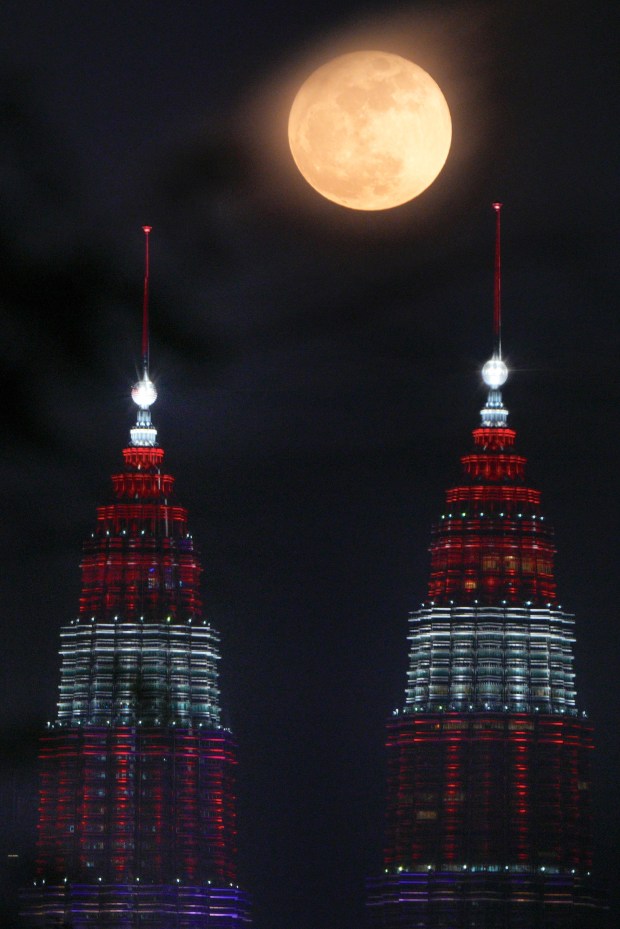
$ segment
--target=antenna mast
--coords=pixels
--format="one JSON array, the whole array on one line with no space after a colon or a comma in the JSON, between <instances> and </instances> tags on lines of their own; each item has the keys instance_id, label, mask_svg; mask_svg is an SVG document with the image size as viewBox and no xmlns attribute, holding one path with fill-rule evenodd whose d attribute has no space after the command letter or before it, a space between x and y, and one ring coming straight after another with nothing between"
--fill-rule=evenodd
<instances>
[{"instance_id":1,"label":"antenna mast","mask_svg":"<svg viewBox=\"0 0 620 929\"><path fill-rule=\"evenodd\" d=\"M495 254L494 279L494 310L493 321L494 351L499 359L501 359L501 236L501 231L500 212L503 204L495 201L492 206L496 214L496 231Z\"/></svg>"},{"instance_id":2,"label":"antenna mast","mask_svg":"<svg viewBox=\"0 0 620 929\"><path fill-rule=\"evenodd\" d=\"M157 432L151 421L150 407L157 398L157 391L149 376L149 330L148 307L149 285L149 237L152 227L146 225L142 227L145 235L145 266L143 310L142 347L142 361L143 369L142 378L133 386L131 394L132 398L139 408L136 426L130 430L132 446L144 447L156 445Z\"/></svg>"},{"instance_id":3,"label":"antenna mast","mask_svg":"<svg viewBox=\"0 0 620 929\"><path fill-rule=\"evenodd\" d=\"M149 363L149 327L148 310L149 288L149 237L152 227L146 225L142 227L145 234L145 272L144 283L143 306L142 352L143 371L146 377L148 373Z\"/></svg>"},{"instance_id":4,"label":"antenna mast","mask_svg":"<svg viewBox=\"0 0 620 929\"><path fill-rule=\"evenodd\" d=\"M495 201L492 206L496 214L496 236L494 278L493 351L491 359L484 364L482 371L483 380L489 388L489 397L487 404L482 412L482 427L505 427L507 412L503 407L499 388L506 382L508 375L508 370L501 356L501 262L500 239L500 212L502 204Z\"/></svg>"}]
</instances>

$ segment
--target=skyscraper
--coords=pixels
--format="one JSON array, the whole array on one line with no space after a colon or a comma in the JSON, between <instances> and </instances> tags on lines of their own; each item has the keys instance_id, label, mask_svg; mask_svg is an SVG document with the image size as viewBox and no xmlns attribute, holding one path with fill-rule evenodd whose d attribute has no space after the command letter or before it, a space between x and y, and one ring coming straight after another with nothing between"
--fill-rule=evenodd
<instances>
[{"instance_id":1,"label":"skyscraper","mask_svg":"<svg viewBox=\"0 0 620 929\"><path fill-rule=\"evenodd\" d=\"M368 913L372 929L579 929L602 926L605 917L591 887L590 759L593 732L584 714L578 711L573 666L574 618L559 606L554 577L554 538L537 490L528 485L525 458L517 452L500 390L509 375L501 353L500 275L500 204L496 204L494 353L481 372L488 391L479 426L473 430L473 449L462 458L462 481L447 491L445 508L432 532L430 576L426 601L410 616L410 646L405 705L387 724L387 797L383 876L369 880Z\"/></svg>"},{"instance_id":2,"label":"skyscraper","mask_svg":"<svg viewBox=\"0 0 620 929\"><path fill-rule=\"evenodd\" d=\"M41 781L35 881L23 894L23 915L28 927L70 926L76 929L228 929L250 925L248 897L237 887L235 774L236 746L232 733L221 724L218 682L219 637L203 613L200 585L201 566L188 526L186 509L174 501L174 478L163 469L164 450L158 445L150 410L158 395L149 376L148 325L148 263L149 227L145 227L146 251L141 378L131 393L139 411L123 453L123 468L112 477L113 500L98 508L95 529L83 547L81 595L77 617L61 630L61 676L57 715L40 742Z\"/></svg>"}]
</instances>

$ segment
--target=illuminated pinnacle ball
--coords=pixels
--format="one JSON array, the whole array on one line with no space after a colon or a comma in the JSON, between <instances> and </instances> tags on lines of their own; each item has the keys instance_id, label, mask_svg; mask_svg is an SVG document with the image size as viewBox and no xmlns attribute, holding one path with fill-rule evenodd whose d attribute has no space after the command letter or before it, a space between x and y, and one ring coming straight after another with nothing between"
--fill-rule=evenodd
<instances>
[{"instance_id":1,"label":"illuminated pinnacle ball","mask_svg":"<svg viewBox=\"0 0 620 929\"><path fill-rule=\"evenodd\" d=\"M157 390L145 371L142 379L136 383L132 389L131 395L134 402L142 409L147 409L157 400Z\"/></svg>"},{"instance_id":2,"label":"illuminated pinnacle ball","mask_svg":"<svg viewBox=\"0 0 620 929\"><path fill-rule=\"evenodd\" d=\"M418 196L435 180L445 164L451 144L452 127L449 109L443 93L430 75L416 64L395 54L378 51L360 51L343 55L327 63L310 75L297 93L290 112L288 128L289 145L296 165L307 182L324 197L348 208L373 211L396 207Z\"/></svg>"},{"instance_id":3,"label":"illuminated pinnacle ball","mask_svg":"<svg viewBox=\"0 0 620 929\"><path fill-rule=\"evenodd\" d=\"M508 377L508 369L505 363L499 358L495 356L485 363L482 369L482 376L483 380L488 387L492 389L499 389L506 381Z\"/></svg>"}]
</instances>

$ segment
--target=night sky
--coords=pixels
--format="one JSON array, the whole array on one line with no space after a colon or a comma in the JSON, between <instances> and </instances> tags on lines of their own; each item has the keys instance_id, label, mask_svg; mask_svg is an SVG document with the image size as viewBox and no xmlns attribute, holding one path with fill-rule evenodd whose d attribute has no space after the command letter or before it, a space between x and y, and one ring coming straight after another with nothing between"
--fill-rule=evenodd
<instances>
[{"instance_id":1,"label":"night sky","mask_svg":"<svg viewBox=\"0 0 620 929\"><path fill-rule=\"evenodd\" d=\"M10 926L16 885L31 874L35 824L37 736L56 708L59 629L77 613L81 543L93 528L96 504L106 502L135 414L129 391L139 364L144 223L151 223L151 373L161 392L152 414L203 560L205 610L222 635L223 715L239 740L241 882L255 897L255 929L360 929L366 876L381 872L384 722L405 697L407 615L425 597L430 533L485 401L479 371L492 349L494 199L503 201L503 345L512 373L503 395L532 479L556 528L559 602L577 616L576 664L579 705L596 725L595 810L597 873L619 882L618 612L619 202L618 60L613 51L620 18L610 2L415 3L230 0L223 2L4 0L0 8L0 277L2 421L0 446L2 685L0 697L2 928ZM453 116L453 146L443 173L417 201L372 214L348 210L322 199L300 177L288 153L285 124L295 91L312 69L336 54L375 47L407 56L430 72L445 92Z\"/></svg>"}]
</instances>

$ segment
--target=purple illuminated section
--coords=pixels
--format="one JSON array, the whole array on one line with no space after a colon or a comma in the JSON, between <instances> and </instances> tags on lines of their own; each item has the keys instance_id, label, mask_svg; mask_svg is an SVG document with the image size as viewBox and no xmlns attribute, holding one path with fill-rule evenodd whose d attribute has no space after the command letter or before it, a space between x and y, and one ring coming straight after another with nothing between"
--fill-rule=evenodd
<instances>
[{"instance_id":1,"label":"purple illuminated section","mask_svg":"<svg viewBox=\"0 0 620 929\"><path fill-rule=\"evenodd\" d=\"M251 926L248 896L234 887L208 887L182 884L158 885L138 881L130 884L98 882L94 884L65 883L32 886L24 895L32 926L69 926L73 929L133 929L138 926L142 929L238 929Z\"/></svg>"},{"instance_id":2,"label":"purple illuminated section","mask_svg":"<svg viewBox=\"0 0 620 929\"><path fill-rule=\"evenodd\" d=\"M450 871L436 871L432 869L388 876L368 882L368 910L370 926L386 929L488 929L570 929L602 929L602 917L599 903L588 878L569 874L490 866L486 868L464 866Z\"/></svg>"}]
</instances>

